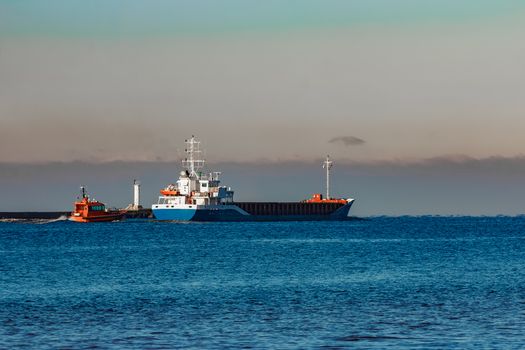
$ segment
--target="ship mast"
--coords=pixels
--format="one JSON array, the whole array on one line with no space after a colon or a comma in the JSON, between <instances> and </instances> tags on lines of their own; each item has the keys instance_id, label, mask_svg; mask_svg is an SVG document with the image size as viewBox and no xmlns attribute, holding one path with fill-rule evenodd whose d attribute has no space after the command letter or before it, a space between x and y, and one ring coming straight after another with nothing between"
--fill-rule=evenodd
<instances>
[{"instance_id":1,"label":"ship mast","mask_svg":"<svg viewBox=\"0 0 525 350\"><path fill-rule=\"evenodd\" d=\"M203 168L205 160L201 159L197 159L202 151L200 149L200 141L197 141L193 134L189 140L185 140L186 144L185 152L187 153L187 157L182 161L182 165L189 171L191 177L199 177L197 171Z\"/></svg>"},{"instance_id":2,"label":"ship mast","mask_svg":"<svg viewBox=\"0 0 525 350\"><path fill-rule=\"evenodd\" d=\"M83 199L87 197L86 193L85 188L84 186L80 186L82 198Z\"/></svg>"},{"instance_id":3,"label":"ship mast","mask_svg":"<svg viewBox=\"0 0 525 350\"><path fill-rule=\"evenodd\" d=\"M329 155L327 155L326 159L323 163L323 168L327 169L326 170L326 199L330 199L330 169L331 169L333 165L333 161L331 161Z\"/></svg>"}]
</instances>

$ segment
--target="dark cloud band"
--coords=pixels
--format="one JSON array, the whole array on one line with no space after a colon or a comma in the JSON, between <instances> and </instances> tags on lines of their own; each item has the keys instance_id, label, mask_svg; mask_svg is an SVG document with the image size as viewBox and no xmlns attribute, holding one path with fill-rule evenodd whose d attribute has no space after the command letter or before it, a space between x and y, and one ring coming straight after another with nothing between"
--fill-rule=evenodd
<instances>
[{"instance_id":1,"label":"dark cloud band","mask_svg":"<svg viewBox=\"0 0 525 350\"><path fill-rule=\"evenodd\" d=\"M329 143L339 143L344 145L345 146L350 146L361 145L365 143L365 140L362 139L354 136L338 136L340 137L335 137L330 140L329 139Z\"/></svg>"}]
</instances>

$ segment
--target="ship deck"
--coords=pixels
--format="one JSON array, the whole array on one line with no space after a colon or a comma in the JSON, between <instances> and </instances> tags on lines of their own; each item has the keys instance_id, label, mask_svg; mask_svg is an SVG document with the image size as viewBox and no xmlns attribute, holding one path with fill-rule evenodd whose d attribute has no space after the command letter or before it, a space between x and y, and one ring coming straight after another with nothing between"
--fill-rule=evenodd
<instances>
[{"instance_id":1,"label":"ship deck","mask_svg":"<svg viewBox=\"0 0 525 350\"><path fill-rule=\"evenodd\" d=\"M261 216L287 216L302 215L300 216L309 215L330 215L338 209L344 206L344 204L338 203L316 203L294 202L234 202L233 204L252 215Z\"/></svg>"}]
</instances>

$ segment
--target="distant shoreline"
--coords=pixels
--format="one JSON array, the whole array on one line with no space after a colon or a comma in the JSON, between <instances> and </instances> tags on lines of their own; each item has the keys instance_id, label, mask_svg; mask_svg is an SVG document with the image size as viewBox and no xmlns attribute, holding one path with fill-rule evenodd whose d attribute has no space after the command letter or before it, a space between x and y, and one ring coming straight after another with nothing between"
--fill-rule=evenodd
<instances>
[{"instance_id":1,"label":"distant shoreline","mask_svg":"<svg viewBox=\"0 0 525 350\"><path fill-rule=\"evenodd\" d=\"M29 211L25 212L0 212L0 219L28 219L26 220L34 219L55 219L59 218L63 216L69 216L71 213L71 211L40 211L36 212ZM138 211L130 211L126 213L126 218L148 218L151 214L151 209L142 209Z\"/></svg>"}]
</instances>

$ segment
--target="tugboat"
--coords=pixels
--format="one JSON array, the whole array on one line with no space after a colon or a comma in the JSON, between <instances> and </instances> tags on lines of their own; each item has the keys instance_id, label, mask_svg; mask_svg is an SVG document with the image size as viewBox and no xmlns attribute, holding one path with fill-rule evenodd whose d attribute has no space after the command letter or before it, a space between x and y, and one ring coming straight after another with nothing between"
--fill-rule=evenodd
<instances>
[{"instance_id":1,"label":"tugboat","mask_svg":"<svg viewBox=\"0 0 525 350\"><path fill-rule=\"evenodd\" d=\"M162 189L157 203L152 204L152 213L157 220L178 221L303 221L326 220L344 220L348 219L350 209L355 200L351 198L343 199L330 197L329 187L330 171L333 163L328 156L323 165L327 174L326 185L327 194L325 198L320 194L316 194L310 199L297 202L238 202L233 199L234 191L229 187L221 186L219 178L220 172L213 172L205 175L201 170L206 162L198 157L201 153L200 143L193 135L186 143L187 158L182 161L183 168L177 181Z\"/></svg>"},{"instance_id":2,"label":"tugboat","mask_svg":"<svg viewBox=\"0 0 525 350\"><path fill-rule=\"evenodd\" d=\"M74 202L74 209L69 219L69 220L77 222L108 222L121 220L124 217L125 213L117 210L110 210L106 209L105 204L95 200L91 200L86 192L85 187L81 186L81 200Z\"/></svg>"}]
</instances>

